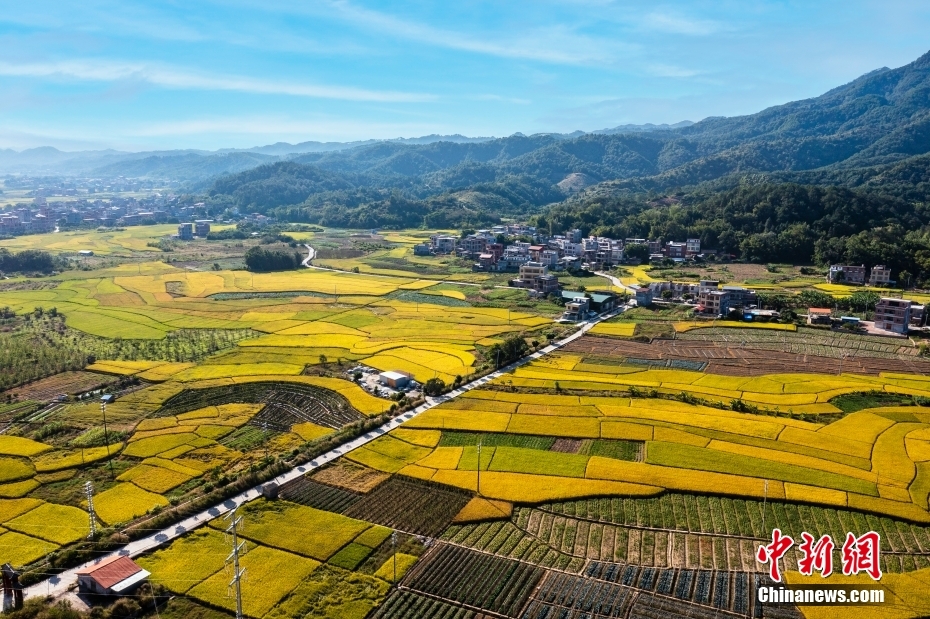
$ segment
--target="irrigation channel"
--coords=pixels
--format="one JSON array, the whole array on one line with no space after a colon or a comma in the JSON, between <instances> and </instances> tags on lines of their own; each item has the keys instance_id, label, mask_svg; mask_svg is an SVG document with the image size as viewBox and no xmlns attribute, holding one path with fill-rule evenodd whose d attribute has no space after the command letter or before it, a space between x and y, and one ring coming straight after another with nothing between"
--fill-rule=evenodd
<instances>
[{"instance_id":1,"label":"irrigation channel","mask_svg":"<svg viewBox=\"0 0 930 619\"><path fill-rule=\"evenodd\" d=\"M624 311L625 305L615 310L580 323L580 329L573 334L492 373L475 380L439 397L427 397L426 402L413 410L398 416L381 426L318 457L305 465L298 466L275 478L241 493L223 502L149 536L130 543L119 550L70 569L25 589L25 597L54 596L64 594L77 578L77 572L110 557L119 555L133 557L149 552L197 528L235 508L262 496L262 487L269 482L282 485L326 464L374 440L420 414L473 389L478 388L516 368L538 359L557 350L582 336L597 324Z\"/></svg>"}]
</instances>

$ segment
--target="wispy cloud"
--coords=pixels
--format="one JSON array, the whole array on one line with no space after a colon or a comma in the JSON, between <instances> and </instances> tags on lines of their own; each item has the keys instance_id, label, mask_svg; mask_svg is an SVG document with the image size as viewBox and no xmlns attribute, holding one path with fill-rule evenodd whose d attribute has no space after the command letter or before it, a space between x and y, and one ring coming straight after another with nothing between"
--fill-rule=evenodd
<instances>
[{"instance_id":1,"label":"wispy cloud","mask_svg":"<svg viewBox=\"0 0 930 619\"><path fill-rule=\"evenodd\" d=\"M499 38L477 37L458 31L440 28L358 6L345 0L330 0L328 4L333 10L334 15L356 26L377 31L382 34L406 39L440 47L506 58L541 61L560 64L584 64L614 61L619 54L632 51L635 46L615 40L597 38L582 34L565 25L554 25L547 28L515 33L511 32L503 33Z\"/></svg>"},{"instance_id":2,"label":"wispy cloud","mask_svg":"<svg viewBox=\"0 0 930 619\"><path fill-rule=\"evenodd\" d=\"M44 78L58 78L105 82L124 81L144 82L165 88L228 91L234 91L254 94L285 95L314 98L377 102L422 102L435 100L437 96L429 94L371 90L352 87L299 83L287 80L269 80L236 75L202 74L171 67L100 60L74 60L70 61L14 63L0 60L0 75L5 76Z\"/></svg>"},{"instance_id":3,"label":"wispy cloud","mask_svg":"<svg viewBox=\"0 0 930 619\"><path fill-rule=\"evenodd\" d=\"M646 14L640 23L643 29L666 33L699 36L707 36L725 29L724 25L716 21L691 17L676 12L664 11L656 11Z\"/></svg>"}]
</instances>

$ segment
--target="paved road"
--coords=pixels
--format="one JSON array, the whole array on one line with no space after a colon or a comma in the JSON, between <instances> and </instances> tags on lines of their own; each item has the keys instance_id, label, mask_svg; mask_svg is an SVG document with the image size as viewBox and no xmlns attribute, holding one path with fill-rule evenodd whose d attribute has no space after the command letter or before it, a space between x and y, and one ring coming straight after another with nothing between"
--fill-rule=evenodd
<instances>
[{"instance_id":1,"label":"paved road","mask_svg":"<svg viewBox=\"0 0 930 619\"><path fill-rule=\"evenodd\" d=\"M315 249L308 244L304 244L304 245L308 251L308 256L302 262L302 266L309 268L312 268L313 266L311 263L315 257L316 253Z\"/></svg>"},{"instance_id":2,"label":"paved road","mask_svg":"<svg viewBox=\"0 0 930 619\"><path fill-rule=\"evenodd\" d=\"M636 290L634 287L623 284L621 280L618 278L605 272L595 271L596 275L606 278L615 286L630 293L635 294Z\"/></svg>"},{"instance_id":3,"label":"paved road","mask_svg":"<svg viewBox=\"0 0 930 619\"><path fill-rule=\"evenodd\" d=\"M473 389L480 387L512 370L553 352L582 336L596 324L623 311L622 307L607 314L580 323L580 329L571 335L497 371L462 386L444 395L434 398L428 397L426 403L357 438L330 451L304 465L298 466L266 483L274 482L280 485L297 478L336 459L374 440L420 414ZM29 587L24 591L27 597L50 595L57 596L66 592L69 586L76 582L77 571L111 556L120 555L133 557L153 550L217 517L225 514L234 508L261 496L261 484L210 508L149 536L132 542L117 551L76 567Z\"/></svg>"}]
</instances>

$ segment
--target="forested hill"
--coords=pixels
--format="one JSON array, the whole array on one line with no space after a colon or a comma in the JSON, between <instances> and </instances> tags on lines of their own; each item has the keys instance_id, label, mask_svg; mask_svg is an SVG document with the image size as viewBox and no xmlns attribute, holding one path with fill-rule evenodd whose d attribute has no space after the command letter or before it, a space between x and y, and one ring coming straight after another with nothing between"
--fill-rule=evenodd
<instances>
[{"instance_id":1,"label":"forested hill","mask_svg":"<svg viewBox=\"0 0 930 619\"><path fill-rule=\"evenodd\" d=\"M339 151L308 153L220 178L204 189L215 210L229 207L333 226L371 227L484 225L505 216L527 216L554 204L555 223L579 218L572 216L613 200L618 204L636 203L645 210L656 195L673 194L692 204L710 204L709 200L733 200L749 187L763 186L773 200L794 200L799 195L773 188L782 184L843 187L825 195L865 200L872 215L859 220L860 225L906 221L915 210L914 202L927 202L930 178L930 57L930 53L901 68L876 70L819 97L776 106L748 116L706 119L697 123L659 131L586 134L575 137L560 135L513 136L477 142L436 142L425 144L382 142ZM810 228L804 248L831 234L831 227L801 211L797 220L765 219L755 227L747 223L728 241L730 250L749 249L746 238L755 234L781 234L784 226L803 223ZM611 228L619 222L598 218L586 220L586 228ZM702 235L713 228L720 237L726 226L715 225L696 231ZM726 206L714 211L724 221L731 216ZM832 202L817 200L818 208L829 209ZM752 255L760 259L766 251L760 249ZM926 224L920 216L912 225Z\"/></svg>"},{"instance_id":2,"label":"forested hill","mask_svg":"<svg viewBox=\"0 0 930 619\"><path fill-rule=\"evenodd\" d=\"M623 196L557 205L535 218L536 225L556 232L578 227L586 234L671 240L700 237L702 246L737 255L749 261L803 264L812 263L887 264L898 274L903 270L930 277L930 203L909 201L889 194L838 187L762 183L743 185L720 191L696 190L651 201L641 196Z\"/></svg>"}]
</instances>

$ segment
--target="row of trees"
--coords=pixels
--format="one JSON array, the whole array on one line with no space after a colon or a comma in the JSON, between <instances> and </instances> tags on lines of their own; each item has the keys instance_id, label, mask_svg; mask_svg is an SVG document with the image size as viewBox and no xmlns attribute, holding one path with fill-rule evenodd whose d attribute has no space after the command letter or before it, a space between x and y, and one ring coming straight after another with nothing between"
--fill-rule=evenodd
<instances>
[{"instance_id":1,"label":"row of trees","mask_svg":"<svg viewBox=\"0 0 930 619\"><path fill-rule=\"evenodd\" d=\"M860 312L872 311L880 299L880 295L872 291L864 290L857 291L845 298L835 298L827 293L815 290L805 290L796 295L760 292L757 296L760 306L765 308L780 311L792 309L805 309L813 307L822 308L835 308Z\"/></svg>"}]
</instances>

